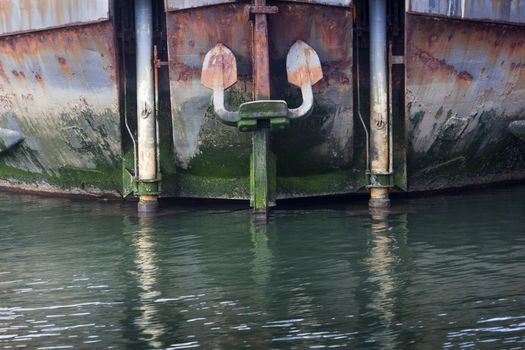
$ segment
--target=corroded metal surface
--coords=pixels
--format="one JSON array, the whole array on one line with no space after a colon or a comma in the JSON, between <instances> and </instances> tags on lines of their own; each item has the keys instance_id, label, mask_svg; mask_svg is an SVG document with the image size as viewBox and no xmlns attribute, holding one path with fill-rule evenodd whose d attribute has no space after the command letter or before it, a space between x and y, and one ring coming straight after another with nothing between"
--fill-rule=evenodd
<instances>
[{"instance_id":1,"label":"corroded metal surface","mask_svg":"<svg viewBox=\"0 0 525 350\"><path fill-rule=\"evenodd\" d=\"M340 6L351 7L352 3L352 0L285 0L283 1L292 2L297 2L314 4L318 4L336 6Z\"/></svg>"},{"instance_id":2,"label":"corroded metal surface","mask_svg":"<svg viewBox=\"0 0 525 350\"><path fill-rule=\"evenodd\" d=\"M322 67L318 55L312 47L299 39L290 49L286 59L287 77L289 83L301 89L302 102L299 107L292 109L288 109L288 118L293 119L305 117L311 114L314 103L314 99L312 86L319 82L323 77Z\"/></svg>"},{"instance_id":3,"label":"corroded metal surface","mask_svg":"<svg viewBox=\"0 0 525 350\"><path fill-rule=\"evenodd\" d=\"M200 83L202 66L206 53L219 43L229 48L237 59L238 82L226 91L225 97L227 110L238 110L241 103L253 100L252 43L252 24L245 12L246 2L167 12L167 22L173 134L175 161L179 169L178 180L188 188L188 176L210 184L220 181L227 184L236 179L247 179L251 146L250 135L224 125L214 113L211 98L212 92ZM268 23L271 88L271 99L285 99L291 109L302 104L301 90L287 82L286 59L290 47L298 40L306 41L319 55L325 77L312 88L316 102L312 115L307 119L293 122L287 130L272 134L272 150L276 155L278 176L315 176L341 170L351 169L353 152L352 73L352 12L346 7L314 5L296 2L271 2L279 8L279 13L270 15ZM320 186L321 190L312 189L312 194L342 193L359 186L334 180L334 185ZM229 188L231 198L247 198L248 193ZM308 195L308 190L300 193L280 192L279 197ZM185 188L181 185L177 194L194 196L195 192L185 192ZM216 189L201 190L203 196L210 192L216 197ZM279 180L284 187L288 186L286 181Z\"/></svg>"},{"instance_id":4,"label":"corroded metal surface","mask_svg":"<svg viewBox=\"0 0 525 350\"><path fill-rule=\"evenodd\" d=\"M203 64L201 79L203 85L211 89L215 89L219 88L223 90L226 90L237 82L237 68L235 56L233 54L228 48L221 44L218 44L206 54Z\"/></svg>"},{"instance_id":5,"label":"corroded metal surface","mask_svg":"<svg viewBox=\"0 0 525 350\"><path fill-rule=\"evenodd\" d=\"M406 7L408 11L418 13L447 16L459 18L510 22L525 23L525 0L406 0Z\"/></svg>"},{"instance_id":6,"label":"corroded metal surface","mask_svg":"<svg viewBox=\"0 0 525 350\"><path fill-rule=\"evenodd\" d=\"M166 9L169 11L173 11L198 7L214 5L229 3L237 2L237 0L166 0Z\"/></svg>"},{"instance_id":7,"label":"corroded metal surface","mask_svg":"<svg viewBox=\"0 0 525 350\"><path fill-rule=\"evenodd\" d=\"M318 54L323 72L323 79L313 87L315 103L312 115L306 119L293 122L287 130L274 134L272 148L277 155L278 170L282 176L297 176L317 174L339 169L348 169L352 167L354 147L353 115L352 56L352 14L349 9L338 7L287 3L279 6L279 14L272 16L269 23L270 47L270 62L272 82L272 98L286 99L289 109L301 105L301 91L287 82L286 63L286 55L293 43L300 39L309 44Z\"/></svg>"},{"instance_id":8,"label":"corroded metal surface","mask_svg":"<svg viewBox=\"0 0 525 350\"><path fill-rule=\"evenodd\" d=\"M0 126L20 132L26 139L18 148L0 159L2 179L31 177L27 174L37 174L40 189L59 192L58 188L42 187L42 183L53 180L53 186L63 184L65 189L70 185L80 188L79 193L90 193L104 191L114 193L117 189L112 184L112 171L118 168L121 148L120 139L118 97L113 23L107 22L0 38Z\"/></svg>"},{"instance_id":9,"label":"corroded metal surface","mask_svg":"<svg viewBox=\"0 0 525 350\"><path fill-rule=\"evenodd\" d=\"M166 8L170 11L180 10L185 9L206 6L224 4L226 3L243 2L239 0L166 0ZM320 4L336 6L342 6L351 7L352 3L352 0L285 0L288 2L298 2L316 4Z\"/></svg>"},{"instance_id":10,"label":"corroded metal surface","mask_svg":"<svg viewBox=\"0 0 525 350\"><path fill-rule=\"evenodd\" d=\"M525 146L521 141L511 135L508 130L509 123L523 116L525 111L525 27L438 18L408 14L406 20L406 96L409 139L408 155L409 185L410 190L424 190L484 183L525 177Z\"/></svg>"},{"instance_id":11,"label":"corroded metal surface","mask_svg":"<svg viewBox=\"0 0 525 350\"><path fill-rule=\"evenodd\" d=\"M287 70L287 78L289 83L301 88L306 85L314 85L323 78L322 67L318 56L314 49L303 41L298 40L291 48L287 56L287 60L286 64Z\"/></svg>"},{"instance_id":12,"label":"corroded metal surface","mask_svg":"<svg viewBox=\"0 0 525 350\"><path fill-rule=\"evenodd\" d=\"M241 102L251 101L251 38L250 23L244 13L244 4L228 4L219 6L199 8L167 13L167 19L170 79L173 128L173 139L177 165L184 169L203 175L221 174L223 170L226 174L239 176L248 173L248 158L251 145L249 135L241 134L235 129L222 124L213 114L211 103L211 91L201 84L201 69L206 53L220 42L233 52L237 60L236 68L239 80L226 94L226 106L231 110L237 110ZM207 157L213 158L216 163L206 160ZM244 163L238 161L240 156Z\"/></svg>"},{"instance_id":13,"label":"corroded metal surface","mask_svg":"<svg viewBox=\"0 0 525 350\"><path fill-rule=\"evenodd\" d=\"M237 81L237 68L236 59L232 51L222 44L219 43L210 50L205 56L202 69L201 82L204 86L213 90L213 105L215 114L225 123L232 126L237 126L237 123L240 119L240 112L227 110L224 103L225 90L234 85Z\"/></svg>"},{"instance_id":14,"label":"corroded metal surface","mask_svg":"<svg viewBox=\"0 0 525 350\"><path fill-rule=\"evenodd\" d=\"M0 36L16 33L25 32L66 26L108 20L110 15L109 6L109 0L0 0Z\"/></svg>"}]
</instances>

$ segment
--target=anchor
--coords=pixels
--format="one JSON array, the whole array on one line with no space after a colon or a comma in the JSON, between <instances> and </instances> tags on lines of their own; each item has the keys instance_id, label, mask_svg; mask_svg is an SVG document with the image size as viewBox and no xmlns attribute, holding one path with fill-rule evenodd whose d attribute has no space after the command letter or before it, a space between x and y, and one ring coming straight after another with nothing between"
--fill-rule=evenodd
<instances>
[{"instance_id":1,"label":"anchor","mask_svg":"<svg viewBox=\"0 0 525 350\"><path fill-rule=\"evenodd\" d=\"M237 127L241 131L245 132L258 130L264 125L269 124L271 129L283 129L289 124L290 120L297 119L308 116L313 109L314 98L312 86L323 78L322 69L318 55L312 47L299 39L289 50L286 61L288 82L301 89L303 102L299 107L290 109L285 100L259 100L242 103L237 111L230 111L226 109L224 101L225 91L237 82L237 72L236 59L232 51L220 42L206 54L203 64L201 83L213 91L213 99L214 111L224 124Z\"/></svg>"},{"instance_id":2,"label":"anchor","mask_svg":"<svg viewBox=\"0 0 525 350\"><path fill-rule=\"evenodd\" d=\"M276 181L275 159L269 148L269 131L284 129L289 125L291 120L307 117L313 111L314 99L312 86L321 80L323 76L320 60L314 49L303 41L299 40L292 45L287 55L286 65L288 82L301 89L303 103L298 108L289 108L285 100L270 100L267 18L268 13L277 13L277 8L270 6L266 6L265 0L254 0L254 6L246 6L246 13L254 15L254 94L255 100L241 104L238 111L227 110L224 103L225 91L237 82L237 65L235 56L231 50L222 43L215 45L204 57L201 79L202 84L213 91L213 104L215 113L223 123L236 127L242 132L253 132L250 172L250 203L255 215L256 221L266 221L268 216L268 208L274 205Z\"/></svg>"}]
</instances>

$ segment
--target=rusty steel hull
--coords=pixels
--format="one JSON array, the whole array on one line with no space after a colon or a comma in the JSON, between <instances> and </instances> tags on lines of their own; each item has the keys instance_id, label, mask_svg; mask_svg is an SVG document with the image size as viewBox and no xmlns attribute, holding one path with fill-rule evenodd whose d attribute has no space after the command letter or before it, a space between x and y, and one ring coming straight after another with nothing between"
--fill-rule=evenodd
<instances>
[{"instance_id":1,"label":"rusty steel hull","mask_svg":"<svg viewBox=\"0 0 525 350\"><path fill-rule=\"evenodd\" d=\"M407 11L422 14L437 15L458 18L475 20L522 23L525 23L525 3L521 0L406 0Z\"/></svg>"},{"instance_id":2,"label":"rusty steel hull","mask_svg":"<svg viewBox=\"0 0 525 350\"><path fill-rule=\"evenodd\" d=\"M263 89L271 91L271 99L285 99L291 109L301 105L301 90L288 84L286 69L286 55L291 46L299 39L307 43L320 55L325 78L314 86L315 105L313 114L305 120L294 121L287 131L271 133L272 148L277 164L277 197L281 198L353 192L362 187L362 179L356 180L347 174L360 171L353 168L352 14L351 9L346 7L281 2L273 4L279 7L279 13L270 15L268 23L270 70L270 86ZM251 146L251 135L221 123L211 104L211 91L201 84L201 69L206 52L220 42L232 51L237 59L238 82L226 92L227 108L235 111L242 102L250 101L254 98L252 58L259 59L261 55L253 55L252 40L253 28L244 8L246 4L227 4L176 11L174 0L172 10L167 13L167 23L174 154L174 161L178 168L177 176L179 184L173 195L248 199L249 195L248 181ZM301 179L310 176L310 185L317 179L324 185L309 188L301 185ZM214 187L195 191L194 181L199 181L202 187ZM337 180L330 181L331 172L337 172ZM349 0L336 5L350 5Z\"/></svg>"},{"instance_id":3,"label":"rusty steel hull","mask_svg":"<svg viewBox=\"0 0 525 350\"><path fill-rule=\"evenodd\" d=\"M0 36L4 36L41 30L64 27L74 25L106 21L110 19L110 9L108 0L62 0L58 1L54 0L4 0L0 2Z\"/></svg>"},{"instance_id":4,"label":"rusty steel hull","mask_svg":"<svg viewBox=\"0 0 525 350\"><path fill-rule=\"evenodd\" d=\"M410 191L422 191L481 184L525 178L525 144L508 132L508 126L511 121L524 118L525 112L525 27L521 26L440 18L423 15L407 14L406 19L406 118L408 133L408 183Z\"/></svg>"},{"instance_id":5,"label":"rusty steel hull","mask_svg":"<svg viewBox=\"0 0 525 350\"><path fill-rule=\"evenodd\" d=\"M66 26L60 29L44 30L0 38L0 127L18 131L26 138L17 148L0 157L0 186L34 191L91 195L118 195L121 188L121 168L120 164L121 150L117 67L113 24L110 20L94 24Z\"/></svg>"},{"instance_id":6,"label":"rusty steel hull","mask_svg":"<svg viewBox=\"0 0 525 350\"><path fill-rule=\"evenodd\" d=\"M211 97L218 78L225 90L225 110L237 113L242 103L264 98L283 101L285 116L304 102L297 78L287 73L287 56L293 44L301 42L318 53L321 69L309 76L319 80L313 87L314 106L310 117L286 119L286 129L271 130L267 172L278 176L270 185L272 199L355 193L367 191L367 132L362 125L369 125L370 71L366 55L370 42L366 20L354 25L352 0L307 0L269 1L270 8L245 9L249 1L221 0L166 0L153 3L155 56L154 87L158 131L150 144L159 143L155 155L160 184L160 196L249 199L252 132L242 132L236 122L224 123L215 113ZM137 84L133 10L124 1L94 0L95 6L82 10L86 4L79 0L50 1L0 0L0 173L0 187L42 192L121 197L141 192L136 180ZM525 142L509 132L509 123L525 119L525 28L521 1L493 1L496 11L490 12L486 0L413 1L395 17L402 23L392 33L395 55L389 102L393 126L393 159L394 183L399 191L424 191L525 179ZM202 76L204 57L215 46L236 56L213 67ZM257 11L267 11L267 30L257 30ZM360 29L359 48L353 46L355 28ZM361 75L359 97L355 85L358 68ZM353 100L361 102L362 124ZM366 53L355 66L354 52ZM165 23L167 37L161 37Z\"/></svg>"},{"instance_id":7,"label":"rusty steel hull","mask_svg":"<svg viewBox=\"0 0 525 350\"><path fill-rule=\"evenodd\" d=\"M301 103L299 90L286 82L286 70L285 57L291 45L298 40L302 40L310 45L319 55L324 76L322 80L313 87L315 103L313 114L309 117L292 124L288 129L276 135L272 146L277 155L278 170L282 176L301 176L319 174L342 169L351 169L353 165L354 147L352 49L352 14L350 9L335 7L299 4L288 4L279 7L280 12L269 23L270 47L270 63L273 89L272 98L276 99L284 97L293 108Z\"/></svg>"},{"instance_id":8,"label":"rusty steel hull","mask_svg":"<svg viewBox=\"0 0 525 350\"><path fill-rule=\"evenodd\" d=\"M214 114L211 102L211 91L201 83L201 74L202 64L207 51L220 42L233 51L237 60L238 82L226 93L226 106L232 109L238 108L241 102L251 101L251 76L252 72L251 57L251 34L250 23L246 19L244 13L244 4L230 4L171 12L167 12L167 21L171 107L174 160L178 168L176 182L184 181L184 177L209 180L218 177L217 183L232 181L244 184L242 188L235 186L226 193L211 195L226 198L246 198L247 190L248 161L251 147L250 135L238 132L236 128L224 125ZM207 190L198 185L180 184L176 195L197 196L202 189L202 196L206 197ZM186 192L191 188L196 189L190 193Z\"/></svg>"}]
</instances>

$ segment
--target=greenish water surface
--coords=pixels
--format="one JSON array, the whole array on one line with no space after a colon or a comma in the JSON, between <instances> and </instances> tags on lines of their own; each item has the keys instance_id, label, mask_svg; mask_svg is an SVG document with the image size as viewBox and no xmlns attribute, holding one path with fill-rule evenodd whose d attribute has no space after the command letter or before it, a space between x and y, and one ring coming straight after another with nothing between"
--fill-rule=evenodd
<instances>
[{"instance_id":1,"label":"greenish water surface","mask_svg":"<svg viewBox=\"0 0 525 350\"><path fill-rule=\"evenodd\" d=\"M369 213L364 200L353 204L288 205L273 212L267 226L251 224L250 212L237 205L217 207L181 205L167 205L156 217L136 217L135 204L55 199L0 193L0 349L424 349L525 349L525 187L509 187L459 195L437 196L396 201L390 212Z\"/></svg>"}]
</instances>

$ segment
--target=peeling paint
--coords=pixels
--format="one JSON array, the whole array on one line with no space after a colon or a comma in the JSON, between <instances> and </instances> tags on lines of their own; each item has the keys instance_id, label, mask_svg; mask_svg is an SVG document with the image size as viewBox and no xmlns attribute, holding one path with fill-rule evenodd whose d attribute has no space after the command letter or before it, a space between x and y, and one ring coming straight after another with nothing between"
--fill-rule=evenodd
<instances>
[{"instance_id":1,"label":"peeling paint","mask_svg":"<svg viewBox=\"0 0 525 350\"><path fill-rule=\"evenodd\" d=\"M120 122L113 23L108 22L5 37L0 38L0 126L17 131L27 137L22 147L1 158L0 162L7 167L30 173L39 174L56 178L57 182L67 183L68 179L61 179L65 169L82 169L95 171L102 168L120 170ZM114 183L108 178L107 183Z\"/></svg>"},{"instance_id":2,"label":"peeling paint","mask_svg":"<svg viewBox=\"0 0 525 350\"><path fill-rule=\"evenodd\" d=\"M319 55L325 76L313 87L315 103L312 115L304 120L293 121L287 131L272 133L272 148L276 154L280 176L303 175L314 175L351 168L353 159L352 50L352 12L344 7L314 5L297 2L277 3L280 13L270 16L269 25L271 82L273 99L285 99L291 109L302 103L300 90L288 83L286 68L286 56L292 44L299 40L307 42ZM211 111L211 91L201 84L201 68L206 53L219 42L231 50L237 59L238 82L225 92L229 110L236 110L241 103L252 100L251 30L249 21L244 12L245 3L224 3L220 5L167 13L168 40L174 152L181 176L199 175L213 178L222 177L225 182L234 177L247 176L251 143L249 135L244 135L233 128L222 125ZM361 186L354 183L334 192L340 193ZM313 185L311 195L317 194Z\"/></svg>"},{"instance_id":3,"label":"peeling paint","mask_svg":"<svg viewBox=\"0 0 525 350\"><path fill-rule=\"evenodd\" d=\"M37 31L46 29L57 28L72 25L84 24L109 20L110 16L109 4L109 0L6 0L2 0L0 4L0 36Z\"/></svg>"},{"instance_id":4,"label":"peeling paint","mask_svg":"<svg viewBox=\"0 0 525 350\"><path fill-rule=\"evenodd\" d=\"M464 185L500 181L510 178L525 178L525 146L510 135L507 126L513 120L519 119L525 114L525 70L520 63L525 62L525 27L438 18L408 14L406 25L406 96L409 136L409 190L429 190L446 187L458 187ZM455 165L454 159L464 159L461 167L457 167L452 177L451 172ZM444 180L443 174L447 174L448 180Z\"/></svg>"}]
</instances>

